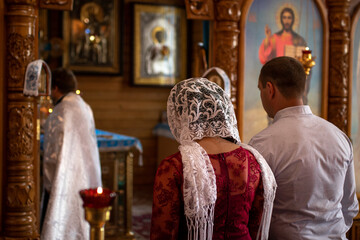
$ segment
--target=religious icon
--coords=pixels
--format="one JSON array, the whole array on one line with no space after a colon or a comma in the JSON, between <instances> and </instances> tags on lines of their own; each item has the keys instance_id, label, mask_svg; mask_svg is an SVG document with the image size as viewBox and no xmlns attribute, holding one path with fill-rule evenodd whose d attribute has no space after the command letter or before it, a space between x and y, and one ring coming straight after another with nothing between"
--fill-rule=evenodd
<instances>
[{"instance_id":1,"label":"religious icon","mask_svg":"<svg viewBox=\"0 0 360 240\"><path fill-rule=\"evenodd\" d=\"M300 57L301 55L301 51L307 46L306 42L303 37L298 34L293 30L293 26L295 22L295 14L293 9L289 7L284 7L281 11L280 16L280 20L282 28L276 33L272 34L270 27L266 23L265 28L265 38L260 46L259 51L259 61L263 64L275 57L283 56Z\"/></svg>"},{"instance_id":2,"label":"religious icon","mask_svg":"<svg viewBox=\"0 0 360 240\"><path fill-rule=\"evenodd\" d=\"M75 71L102 72L118 72L119 68L118 59L119 59L118 46L118 33L120 32L118 28L117 12L118 0L108 1L102 1L76 0L74 3L74 10L65 14L64 32L67 48L64 57L64 65Z\"/></svg>"},{"instance_id":3,"label":"religious icon","mask_svg":"<svg viewBox=\"0 0 360 240\"><path fill-rule=\"evenodd\" d=\"M295 58L301 58L302 52L307 46L305 39L294 31L293 28L296 18L293 8L287 6L282 8L280 14L280 21L282 28L276 33L272 34L270 27L266 23L265 28L265 34L266 36L259 48L259 61L263 64L275 57L284 56L289 56ZM308 74L306 83L305 92L303 98L304 103L307 104L307 94L309 90L311 75Z\"/></svg>"},{"instance_id":4,"label":"religious icon","mask_svg":"<svg viewBox=\"0 0 360 240\"><path fill-rule=\"evenodd\" d=\"M134 44L133 48L134 52L133 59L133 83L136 85L155 85L172 86L177 82L186 78L186 53L187 49L186 24L185 10L174 6L167 6L140 4L134 4Z\"/></svg>"},{"instance_id":5,"label":"religious icon","mask_svg":"<svg viewBox=\"0 0 360 240\"><path fill-rule=\"evenodd\" d=\"M151 34L152 43L147 49L145 54L145 58L146 64L145 63L146 70L145 70L148 75L153 75L162 74L167 75L174 74L174 69L173 62L174 64L173 55L169 46L166 45L167 36L167 32L163 26L157 26L152 29Z\"/></svg>"},{"instance_id":6,"label":"religious icon","mask_svg":"<svg viewBox=\"0 0 360 240\"><path fill-rule=\"evenodd\" d=\"M321 115L323 104L322 94L324 85L322 83L323 80L322 69L326 66L322 64L322 57L325 45L323 43L323 25L321 16L318 8L313 0L254 0L252 3L248 12L246 26L245 55L246 55L244 79L244 112L242 121L243 131L243 141L247 142L257 133L268 126L271 122L266 113L263 109L258 89L258 78L261 68L266 62L275 57L282 56L288 56L296 58L302 58L303 50L307 47L311 50L314 57L316 56L316 65L312 68L308 77L303 101L310 106L314 114Z\"/></svg>"}]
</instances>

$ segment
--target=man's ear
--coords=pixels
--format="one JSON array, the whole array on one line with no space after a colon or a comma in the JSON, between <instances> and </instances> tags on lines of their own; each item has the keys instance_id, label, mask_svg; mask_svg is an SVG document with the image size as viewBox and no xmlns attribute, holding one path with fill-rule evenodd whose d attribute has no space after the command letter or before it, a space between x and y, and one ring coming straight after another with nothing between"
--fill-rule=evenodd
<instances>
[{"instance_id":1,"label":"man's ear","mask_svg":"<svg viewBox=\"0 0 360 240\"><path fill-rule=\"evenodd\" d=\"M271 98L274 98L276 89L275 88L275 87L272 82L269 82L269 80L266 84L266 88L268 92L268 96Z\"/></svg>"}]
</instances>

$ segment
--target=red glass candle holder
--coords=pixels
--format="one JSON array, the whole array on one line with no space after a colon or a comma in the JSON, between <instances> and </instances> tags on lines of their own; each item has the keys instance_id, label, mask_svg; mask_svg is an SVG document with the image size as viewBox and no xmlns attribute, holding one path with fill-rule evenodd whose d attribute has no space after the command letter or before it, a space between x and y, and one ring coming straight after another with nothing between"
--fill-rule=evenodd
<instances>
[{"instance_id":1,"label":"red glass candle holder","mask_svg":"<svg viewBox=\"0 0 360 240\"><path fill-rule=\"evenodd\" d=\"M83 207L94 208L102 208L106 207L111 206L116 196L116 193L108 189L102 189L100 186L99 188L87 189L82 190L79 192L81 197L83 201Z\"/></svg>"},{"instance_id":2,"label":"red glass candle holder","mask_svg":"<svg viewBox=\"0 0 360 240\"><path fill-rule=\"evenodd\" d=\"M304 49L306 50L302 50L302 53L305 54L311 54L313 52L310 50Z\"/></svg>"}]
</instances>

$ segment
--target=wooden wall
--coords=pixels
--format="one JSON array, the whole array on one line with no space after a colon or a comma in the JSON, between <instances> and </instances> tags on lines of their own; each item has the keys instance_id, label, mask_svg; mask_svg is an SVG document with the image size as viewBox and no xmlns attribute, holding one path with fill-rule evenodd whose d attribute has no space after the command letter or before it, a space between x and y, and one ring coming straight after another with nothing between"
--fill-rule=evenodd
<instances>
[{"instance_id":1,"label":"wooden wall","mask_svg":"<svg viewBox=\"0 0 360 240\"><path fill-rule=\"evenodd\" d=\"M3 150L4 146L4 142L3 140L5 136L3 135L4 123L6 121L3 121L4 117L4 107L5 105L4 100L6 95L5 92L5 84L4 63L5 55L4 46L3 43L1 48L0 46L0 94L0 120L1 118L0 125L0 154L1 159L0 164L0 171L2 172L4 160L3 162L2 159L5 159L4 156L5 155ZM0 1L0 18L4 20L4 2L6 1ZM5 22L4 21L0 21L0 33L4 33L5 26ZM5 39L5 34L0 34L0 42L2 43L6 42ZM4 192L0 191L0 206L2 206L2 202L3 198L2 196ZM2 218L0 218L0 233L2 230ZM3 179L1 175L0 180L0 186L3 186ZM2 208L0 208L0 216L2 216Z\"/></svg>"},{"instance_id":2,"label":"wooden wall","mask_svg":"<svg viewBox=\"0 0 360 240\"><path fill-rule=\"evenodd\" d=\"M121 75L92 75L76 74L79 82L79 87L83 94L83 98L89 103L93 110L97 128L125 135L133 136L139 138L143 147L143 167L139 166L137 160L134 164L134 184L152 184L156 170L157 150L157 138L152 134L152 130L160 120L161 111L166 110L166 102L171 87L145 87L131 86L131 57L132 53L131 48L132 25L131 14L131 3L136 1L126 0L122 5L120 11L120 25L123 27L121 35ZM191 77L191 64L194 57L192 53L198 41L202 39L202 21L192 21L188 26L188 35L189 39L188 46L188 50L189 67L188 76ZM183 0L175 0L153 1L143 0L138 2L152 3L153 2L181 6L185 8Z\"/></svg>"}]
</instances>

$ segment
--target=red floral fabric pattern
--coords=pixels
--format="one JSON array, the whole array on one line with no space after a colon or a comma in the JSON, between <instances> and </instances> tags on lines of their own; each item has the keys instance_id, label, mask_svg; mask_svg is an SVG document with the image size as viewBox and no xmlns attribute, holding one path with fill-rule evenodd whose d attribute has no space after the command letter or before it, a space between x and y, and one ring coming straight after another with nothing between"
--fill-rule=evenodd
<instances>
[{"instance_id":1,"label":"red floral fabric pattern","mask_svg":"<svg viewBox=\"0 0 360 240\"><path fill-rule=\"evenodd\" d=\"M213 234L213 239L219 240L226 239L247 240L256 239L263 211L263 190L260 167L255 158L249 151L240 147L230 152L218 154L208 154L216 175L217 194L217 198L215 206ZM187 239L187 228L184 210L182 190L183 180L183 170L180 151L162 161L158 168L155 179L153 194L153 202L151 228L151 240Z\"/></svg>"}]
</instances>

